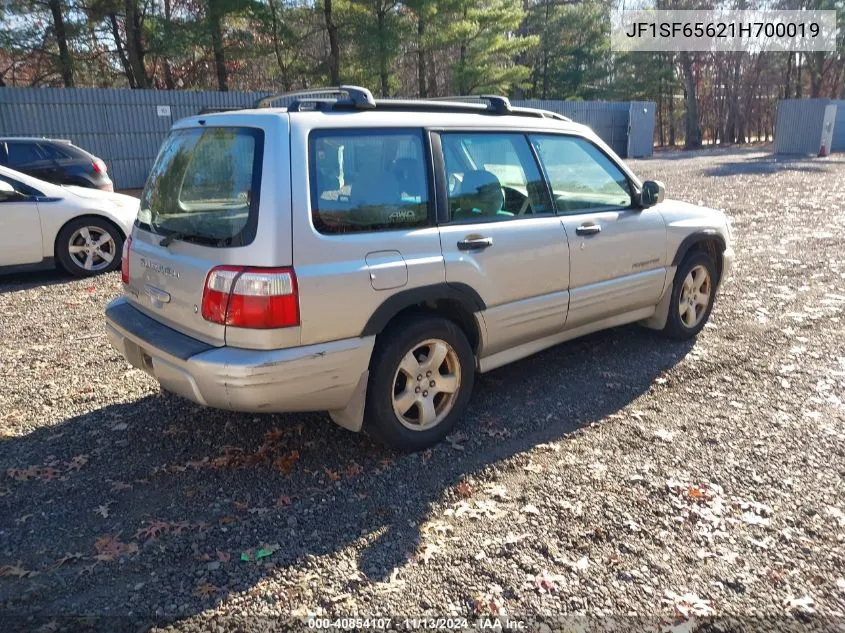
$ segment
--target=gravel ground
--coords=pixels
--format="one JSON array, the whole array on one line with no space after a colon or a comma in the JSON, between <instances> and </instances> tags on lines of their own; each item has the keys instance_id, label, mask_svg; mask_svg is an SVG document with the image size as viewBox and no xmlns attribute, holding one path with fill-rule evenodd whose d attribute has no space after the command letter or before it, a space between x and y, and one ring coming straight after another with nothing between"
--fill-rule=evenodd
<instances>
[{"instance_id":1,"label":"gravel ground","mask_svg":"<svg viewBox=\"0 0 845 633\"><path fill-rule=\"evenodd\" d=\"M121 615L107 627L157 621L166 631L235 630L291 626L290 620L254 620L262 615L388 616L400 627L405 616L475 618L479 616L544 617L553 628L562 624L552 616L638 617L676 623L692 615L737 618L731 626L708 630L746 630L753 618L767 617L785 627L833 622L845 616L845 505L841 493L845 471L843 308L845 301L845 158L776 161L758 150L662 155L632 164L641 175L666 181L671 196L724 209L733 217L737 256L734 274L723 286L710 323L694 344L670 342L637 327L625 327L574 341L480 377L465 422L449 441L423 454L397 455L332 425L324 414L252 416L208 410L160 392L155 383L112 351L103 331L103 308L118 292L119 274L77 282L54 272L0 279L0 605L7 629L58 631L58 615Z\"/></svg>"}]
</instances>

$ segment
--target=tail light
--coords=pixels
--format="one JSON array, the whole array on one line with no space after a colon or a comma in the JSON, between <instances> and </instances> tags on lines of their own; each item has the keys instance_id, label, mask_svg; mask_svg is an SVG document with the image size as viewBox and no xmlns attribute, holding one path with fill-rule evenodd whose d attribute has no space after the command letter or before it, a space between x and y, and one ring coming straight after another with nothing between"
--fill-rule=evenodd
<instances>
[{"instance_id":1,"label":"tail light","mask_svg":"<svg viewBox=\"0 0 845 633\"><path fill-rule=\"evenodd\" d=\"M105 163L99 158L95 158L92 163L92 167L94 172L98 174L107 174L107 167Z\"/></svg>"},{"instance_id":2,"label":"tail light","mask_svg":"<svg viewBox=\"0 0 845 633\"><path fill-rule=\"evenodd\" d=\"M130 235L126 239L123 244L121 264L121 277L123 285L129 284L129 262L131 250L131 245L132 239Z\"/></svg>"},{"instance_id":3,"label":"tail light","mask_svg":"<svg viewBox=\"0 0 845 633\"><path fill-rule=\"evenodd\" d=\"M207 277L202 300L202 317L208 321L237 327L266 329L296 326L300 323L296 277L293 268L265 268L230 266L220 266L212 269Z\"/></svg>"}]
</instances>

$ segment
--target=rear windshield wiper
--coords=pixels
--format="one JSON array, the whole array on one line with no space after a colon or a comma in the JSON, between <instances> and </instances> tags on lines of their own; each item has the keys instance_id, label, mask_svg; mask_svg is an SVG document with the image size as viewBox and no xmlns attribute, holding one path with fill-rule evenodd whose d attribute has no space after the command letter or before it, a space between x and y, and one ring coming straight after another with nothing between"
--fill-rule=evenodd
<instances>
[{"instance_id":1,"label":"rear windshield wiper","mask_svg":"<svg viewBox=\"0 0 845 633\"><path fill-rule=\"evenodd\" d=\"M184 233L178 232L174 232L169 234L162 238L159 242L159 246L168 247L173 241L178 239L182 240L188 236Z\"/></svg>"}]
</instances>

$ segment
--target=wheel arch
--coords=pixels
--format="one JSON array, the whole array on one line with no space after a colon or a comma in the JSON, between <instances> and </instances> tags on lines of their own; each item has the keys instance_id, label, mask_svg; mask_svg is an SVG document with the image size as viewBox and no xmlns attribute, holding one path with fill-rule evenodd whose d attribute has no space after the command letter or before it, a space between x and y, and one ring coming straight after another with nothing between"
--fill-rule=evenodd
<instances>
[{"instance_id":1,"label":"wheel arch","mask_svg":"<svg viewBox=\"0 0 845 633\"><path fill-rule=\"evenodd\" d=\"M437 314L455 323L467 336L474 352L478 352L482 339L481 326L474 314L484 309L485 305L482 299L474 289L464 284L450 284L443 283L400 291L387 298L373 313L362 331L362 336L378 336L393 322L398 318L412 313Z\"/></svg>"},{"instance_id":2,"label":"wheel arch","mask_svg":"<svg viewBox=\"0 0 845 633\"><path fill-rule=\"evenodd\" d=\"M677 267L683 262L690 252L699 251L706 253L711 257L716 268L717 279L716 285L721 281L722 273L722 255L727 247L724 236L715 229L703 229L695 232L685 237L680 243L672 260L671 265Z\"/></svg>"},{"instance_id":3,"label":"wheel arch","mask_svg":"<svg viewBox=\"0 0 845 633\"><path fill-rule=\"evenodd\" d=\"M88 219L94 219L104 221L115 229L120 236L122 241L125 241L127 237L122 228L112 219L105 215L94 212L90 212L75 216L69 219L60 226L57 231L54 239L53 250L54 256L58 257L58 250L59 238L62 233L70 224L79 220Z\"/></svg>"},{"instance_id":4,"label":"wheel arch","mask_svg":"<svg viewBox=\"0 0 845 633\"><path fill-rule=\"evenodd\" d=\"M127 236L117 223L106 215L94 212L90 212L75 216L69 219L60 226L56 232L53 244L53 258L59 267L67 269L66 265L62 261L62 257L59 251L59 240L63 233L68 227L72 223L85 219L101 221L114 228L121 239L121 242L125 242ZM121 255L121 249L117 248L117 253L118 259Z\"/></svg>"}]
</instances>

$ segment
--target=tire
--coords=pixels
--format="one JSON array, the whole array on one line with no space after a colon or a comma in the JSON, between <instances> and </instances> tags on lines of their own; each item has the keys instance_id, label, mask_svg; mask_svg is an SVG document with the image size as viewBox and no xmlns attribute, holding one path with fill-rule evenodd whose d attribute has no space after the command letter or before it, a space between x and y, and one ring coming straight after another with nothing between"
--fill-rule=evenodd
<instances>
[{"instance_id":1,"label":"tire","mask_svg":"<svg viewBox=\"0 0 845 633\"><path fill-rule=\"evenodd\" d=\"M58 234L55 246L55 255L61 267L70 274L77 277L87 277L115 270L120 266L124 238L118 228L107 220L96 217L88 216L75 219L67 223Z\"/></svg>"},{"instance_id":2,"label":"tire","mask_svg":"<svg viewBox=\"0 0 845 633\"><path fill-rule=\"evenodd\" d=\"M417 314L401 318L390 325L377 341L372 359L365 412L365 430L383 444L398 450L410 452L422 450L440 441L452 430L465 411L470 399L475 376L475 360L471 346L464 332L453 322L437 316ZM427 362L433 352L443 359L436 369Z\"/></svg>"},{"instance_id":3,"label":"tire","mask_svg":"<svg viewBox=\"0 0 845 633\"><path fill-rule=\"evenodd\" d=\"M678 268L673 282L673 286L667 321L663 331L664 335L677 340L685 340L693 338L701 331L709 319L715 300L717 277L715 264L710 256L700 251L694 251L687 256Z\"/></svg>"}]
</instances>

